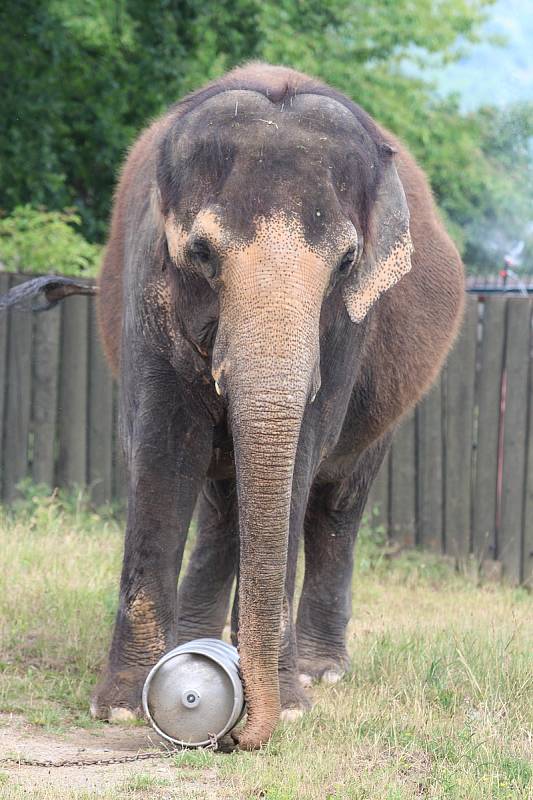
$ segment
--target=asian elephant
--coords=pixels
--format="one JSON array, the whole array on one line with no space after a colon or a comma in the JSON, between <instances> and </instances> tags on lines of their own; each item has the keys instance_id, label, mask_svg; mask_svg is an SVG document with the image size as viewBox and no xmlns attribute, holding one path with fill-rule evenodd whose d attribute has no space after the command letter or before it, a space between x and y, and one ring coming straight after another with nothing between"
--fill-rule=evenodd
<instances>
[{"instance_id":1,"label":"asian elephant","mask_svg":"<svg viewBox=\"0 0 533 800\"><path fill-rule=\"evenodd\" d=\"M142 134L127 157L116 193L109 240L99 282L99 316L104 348L121 387L121 430L129 478L127 523L119 605L108 663L93 698L93 715L114 719L139 711L142 685L149 668L175 643L200 636L220 636L225 622L234 575L239 576L233 628L237 636L249 716L239 738L241 748L256 748L269 739L283 710L289 718L308 704L298 676L336 681L346 667L345 630L350 614L354 541L367 495L399 420L431 386L458 330L463 304L463 270L459 255L442 227L425 176L401 143L340 92L291 69L255 63L236 69L176 104ZM186 535L198 499L198 537L186 576L176 592ZM296 619L292 618L298 539L305 538L305 578Z\"/></svg>"}]
</instances>

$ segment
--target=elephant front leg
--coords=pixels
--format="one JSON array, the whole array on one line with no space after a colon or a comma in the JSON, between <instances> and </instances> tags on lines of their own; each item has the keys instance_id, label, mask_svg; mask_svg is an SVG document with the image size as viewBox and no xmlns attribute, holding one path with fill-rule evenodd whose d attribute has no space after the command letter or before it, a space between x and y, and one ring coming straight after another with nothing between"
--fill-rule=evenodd
<instances>
[{"instance_id":1,"label":"elephant front leg","mask_svg":"<svg viewBox=\"0 0 533 800\"><path fill-rule=\"evenodd\" d=\"M305 686L316 680L331 684L337 682L349 668L349 658L346 646L346 629L351 615L353 559L355 541L370 487L388 448L388 439L374 445L360 457L353 473L340 483L314 486L304 526L305 544L305 576L297 616L298 663L301 683Z\"/></svg>"},{"instance_id":2,"label":"elephant front leg","mask_svg":"<svg viewBox=\"0 0 533 800\"><path fill-rule=\"evenodd\" d=\"M210 434L190 418L175 396L165 396L164 387L150 393L150 403L146 402L137 409L127 450L128 482L128 512L124 556L120 586L119 604L108 662L92 699L91 709L93 716L117 721L125 720L140 713L142 687L148 671L166 651L175 646L177 637L177 580L187 533L197 495L208 465L210 453Z\"/></svg>"}]
</instances>

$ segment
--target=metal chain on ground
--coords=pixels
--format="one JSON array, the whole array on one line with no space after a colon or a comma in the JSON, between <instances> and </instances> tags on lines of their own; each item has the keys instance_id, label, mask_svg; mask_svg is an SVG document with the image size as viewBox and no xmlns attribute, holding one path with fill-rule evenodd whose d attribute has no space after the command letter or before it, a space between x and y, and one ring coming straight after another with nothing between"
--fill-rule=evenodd
<instances>
[{"instance_id":1,"label":"metal chain on ground","mask_svg":"<svg viewBox=\"0 0 533 800\"><path fill-rule=\"evenodd\" d=\"M105 758L79 759L74 760L68 759L57 761L48 760L30 759L23 757L12 757L0 758L0 766L20 766L50 768L97 766L105 766L115 764L122 764L158 758L167 758L179 753L183 752L185 748L165 748L157 751L141 752L134 755L129 755L118 757ZM202 749L211 750L217 750L219 745L216 735L209 734L209 745Z\"/></svg>"},{"instance_id":2,"label":"metal chain on ground","mask_svg":"<svg viewBox=\"0 0 533 800\"><path fill-rule=\"evenodd\" d=\"M0 758L0 766L19 766L53 768L63 767L104 766L114 764L121 764L157 758L167 758L182 750L162 750L155 752L144 752L132 755L108 758L78 759L74 760L68 759L57 761L33 759L29 759L24 757L15 757Z\"/></svg>"}]
</instances>

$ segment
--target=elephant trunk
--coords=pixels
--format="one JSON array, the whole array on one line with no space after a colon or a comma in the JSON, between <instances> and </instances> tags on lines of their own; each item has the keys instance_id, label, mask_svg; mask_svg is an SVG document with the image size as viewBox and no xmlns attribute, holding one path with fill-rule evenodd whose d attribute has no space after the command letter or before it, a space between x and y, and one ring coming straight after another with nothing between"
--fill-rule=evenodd
<instances>
[{"instance_id":1,"label":"elephant trunk","mask_svg":"<svg viewBox=\"0 0 533 800\"><path fill-rule=\"evenodd\" d=\"M280 713L278 670L282 608L287 558L291 496L294 465L302 418L306 405L318 389L318 313L312 316L307 308L281 297L276 301L270 294L268 300L270 307L267 325L261 325L262 313L246 314L241 307L238 330L232 330L225 359L229 409L234 445L237 478L240 532L239 615L239 649L248 710L248 720L239 740L242 748L252 749L267 741L276 726Z\"/></svg>"},{"instance_id":2,"label":"elephant trunk","mask_svg":"<svg viewBox=\"0 0 533 800\"><path fill-rule=\"evenodd\" d=\"M302 412L290 413L294 400L278 395L274 401L271 397L259 398L233 417L233 421L240 521L239 630L239 650L248 708L248 723L241 737L241 746L256 747L268 740L279 718L280 711L278 673L281 616L287 556L291 491L295 454Z\"/></svg>"}]
</instances>

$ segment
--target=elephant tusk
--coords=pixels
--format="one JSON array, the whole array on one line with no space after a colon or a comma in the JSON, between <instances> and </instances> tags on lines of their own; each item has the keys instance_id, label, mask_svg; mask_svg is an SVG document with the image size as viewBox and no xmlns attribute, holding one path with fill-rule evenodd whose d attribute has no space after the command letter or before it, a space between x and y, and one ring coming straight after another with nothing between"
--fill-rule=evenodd
<instances>
[{"instance_id":1,"label":"elephant tusk","mask_svg":"<svg viewBox=\"0 0 533 800\"><path fill-rule=\"evenodd\" d=\"M219 384L217 380L215 380L214 384L216 393L220 396L221 394L221 390Z\"/></svg>"}]
</instances>

